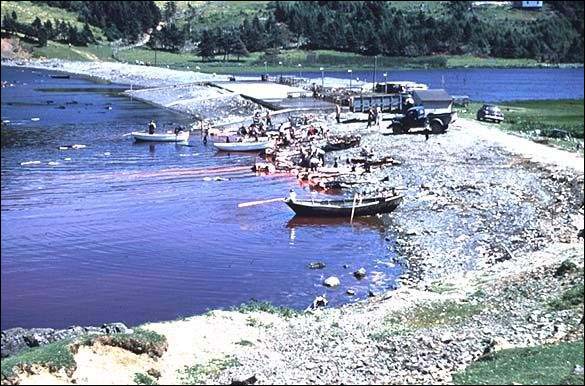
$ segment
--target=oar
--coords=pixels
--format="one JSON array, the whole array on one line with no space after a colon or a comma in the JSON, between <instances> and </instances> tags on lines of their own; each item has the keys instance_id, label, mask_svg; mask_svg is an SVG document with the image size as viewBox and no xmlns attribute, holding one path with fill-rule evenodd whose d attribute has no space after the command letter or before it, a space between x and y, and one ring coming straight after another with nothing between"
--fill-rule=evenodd
<instances>
[{"instance_id":1,"label":"oar","mask_svg":"<svg viewBox=\"0 0 585 386\"><path fill-rule=\"evenodd\" d=\"M350 224L354 223L353 222L353 218L354 216L356 201L358 196L357 192L354 197L352 208L350 220Z\"/></svg>"},{"instance_id":2,"label":"oar","mask_svg":"<svg viewBox=\"0 0 585 386\"><path fill-rule=\"evenodd\" d=\"M286 201L285 200L284 198L274 198L276 199L271 199L258 201L248 202L238 204L238 207L245 207L263 204L266 203L282 201Z\"/></svg>"}]
</instances>

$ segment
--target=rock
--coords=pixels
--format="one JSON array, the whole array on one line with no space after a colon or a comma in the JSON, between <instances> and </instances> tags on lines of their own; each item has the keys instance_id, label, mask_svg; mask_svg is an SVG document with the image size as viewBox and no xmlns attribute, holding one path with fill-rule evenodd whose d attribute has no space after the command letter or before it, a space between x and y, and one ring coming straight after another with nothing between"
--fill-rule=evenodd
<instances>
[{"instance_id":1,"label":"rock","mask_svg":"<svg viewBox=\"0 0 585 386\"><path fill-rule=\"evenodd\" d=\"M257 381L256 375L253 375L249 377L244 377L237 379L232 379L231 384L232 385L248 385L255 384Z\"/></svg>"},{"instance_id":2,"label":"rock","mask_svg":"<svg viewBox=\"0 0 585 386\"><path fill-rule=\"evenodd\" d=\"M326 265L322 262L312 262L308 264L308 268L311 269L321 269L325 268Z\"/></svg>"},{"instance_id":3,"label":"rock","mask_svg":"<svg viewBox=\"0 0 585 386\"><path fill-rule=\"evenodd\" d=\"M573 374L580 375L584 375L584 367L580 365L577 364L573 370Z\"/></svg>"},{"instance_id":4,"label":"rock","mask_svg":"<svg viewBox=\"0 0 585 386\"><path fill-rule=\"evenodd\" d=\"M348 264L344 264L343 267L345 269L349 268L349 265Z\"/></svg>"},{"instance_id":5,"label":"rock","mask_svg":"<svg viewBox=\"0 0 585 386\"><path fill-rule=\"evenodd\" d=\"M363 279L366 275L366 271L364 267L360 268L354 272L353 273L354 277L358 279Z\"/></svg>"},{"instance_id":6,"label":"rock","mask_svg":"<svg viewBox=\"0 0 585 386\"><path fill-rule=\"evenodd\" d=\"M356 291L352 289L348 289L346 292L346 294L350 296L354 296L356 293Z\"/></svg>"},{"instance_id":7,"label":"rock","mask_svg":"<svg viewBox=\"0 0 585 386\"><path fill-rule=\"evenodd\" d=\"M325 295L323 295L315 298L312 303L308 308L309 309L316 309L320 307L324 307L328 304L328 300L326 299Z\"/></svg>"},{"instance_id":8,"label":"rock","mask_svg":"<svg viewBox=\"0 0 585 386\"><path fill-rule=\"evenodd\" d=\"M372 290L370 289L368 292L368 297L374 297L378 296L378 294Z\"/></svg>"},{"instance_id":9,"label":"rock","mask_svg":"<svg viewBox=\"0 0 585 386\"><path fill-rule=\"evenodd\" d=\"M326 287L336 287L340 285L340 281L337 277L333 276L331 276L324 280L323 283Z\"/></svg>"},{"instance_id":10,"label":"rock","mask_svg":"<svg viewBox=\"0 0 585 386\"><path fill-rule=\"evenodd\" d=\"M449 343L453 341L453 338L450 334L446 333L442 335L440 339L442 343Z\"/></svg>"},{"instance_id":11,"label":"rock","mask_svg":"<svg viewBox=\"0 0 585 386\"><path fill-rule=\"evenodd\" d=\"M161 372L153 368L152 368L147 371L147 374L157 379L159 379L161 376Z\"/></svg>"},{"instance_id":12,"label":"rock","mask_svg":"<svg viewBox=\"0 0 585 386\"><path fill-rule=\"evenodd\" d=\"M514 347L510 343L503 338L499 337L496 337L491 339L486 347L484 348L483 355L488 355L494 352Z\"/></svg>"},{"instance_id":13,"label":"rock","mask_svg":"<svg viewBox=\"0 0 585 386\"><path fill-rule=\"evenodd\" d=\"M576 264L569 260L564 260L556 270L554 276L556 277L563 276L567 273L576 271L577 267Z\"/></svg>"},{"instance_id":14,"label":"rock","mask_svg":"<svg viewBox=\"0 0 585 386\"><path fill-rule=\"evenodd\" d=\"M101 330L105 333L108 334L121 333L128 334L133 332L133 330L127 327L125 324L121 323L109 323L101 326Z\"/></svg>"}]
</instances>

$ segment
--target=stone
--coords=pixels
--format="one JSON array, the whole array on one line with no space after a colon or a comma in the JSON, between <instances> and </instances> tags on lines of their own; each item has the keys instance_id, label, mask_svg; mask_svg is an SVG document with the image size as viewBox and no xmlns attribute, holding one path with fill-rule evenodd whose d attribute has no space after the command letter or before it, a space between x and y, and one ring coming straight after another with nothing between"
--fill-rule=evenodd
<instances>
[{"instance_id":1,"label":"stone","mask_svg":"<svg viewBox=\"0 0 585 386\"><path fill-rule=\"evenodd\" d=\"M487 355L492 353L495 352L514 347L510 343L503 338L499 337L495 337L490 340L488 344L484 349L483 355Z\"/></svg>"},{"instance_id":2,"label":"stone","mask_svg":"<svg viewBox=\"0 0 585 386\"><path fill-rule=\"evenodd\" d=\"M328 304L328 300L326 299L325 295L321 295L323 296L318 296L314 299L312 303L309 307L309 309L316 309L320 307L324 307Z\"/></svg>"},{"instance_id":3,"label":"stone","mask_svg":"<svg viewBox=\"0 0 585 386\"><path fill-rule=\"evenodd\" d=\"M577 364L573 370L573 372L574 374L583 376L584 374L584 367L580 365Z\"/></svg>"},{"instance_id":4,"label":"stone","mask_svg":"<svg viewBox=\"0 0 585 386\"><path fill-rule=\"evenodd\" d=\"M573 272L577 270L577 268L576 264L569 260L564 260L557 268L554 275L556 277L563 276L567 273Z\"/></svg>"},{"instance_id":5,"label":"stone","mask_svg":"<svg viewBox=\"0 0 585 386\"><path fill-rule=\"evenodd\" d=\"M366 275L366 271L364 267L360 268L354 272L353 273L354 277L358 279L358 280L363 279Z\"/></svg>"},{"instance_id":6,"label":"stone","mask_svg":"<svg viewBox=\"0 0 585 386\"><path fill-rule=\"evenodd\" d=\"M327 278L323 281L323 283L326 287L330 287L330 288L339 286L340 284L340 279L334 276L332 276Z\"/></svg>"},{"instance_id":7,"label":"stone","mask_svg":"<svg viewBox=\"0 0 585 386\"><path fill-rule=\"evenodd\" d=\"M258 381L256 375L251 375L253 376L246 376L236 379L232 379L231 384L232 385L249 385L254 384Z\"/></svg>"},{"instance_id":8,"label":"stone","mask_svg":"<svg viewBox=\"0 0 585 386\"><path fill-rule=\"evenodd\" d=\"M348 289L346 292L346 294L350 296L354 296L356 293L356 291L352 289Z\"/></svg>"},{"instance_id":9,"label":"stone","mask_svg":"<svg viewBox=\"0 0 585 386\"><path fill-rule=\"evenodd\" d=\"M117 322L119 323L112 323L102 324L101 329L104 333L108 334L121 333L128 334L133 332L133 330L129 328L125 325L125 324Z\"/></svg>"},{"instance_id":10,"label":"stone","mask_svg":"<svg viewBox=\"0 0 585 386\"><path fill-rule=\"evenodd\" d=\"M321 269L325 268L326 265L322 262L312 262L308 264L308 268L311 269Z\"/></svg>"},{"instance_id":11,"label":"stone","mask_svg":"<svg viewBox=\"0 0 585 386\"><path fill-rule=\"evenodd\" d=\"M152 368L147 371L147 374L157 379L159 379L161 376L161 372L153 368Z\"/></svg>"}]
</instances>

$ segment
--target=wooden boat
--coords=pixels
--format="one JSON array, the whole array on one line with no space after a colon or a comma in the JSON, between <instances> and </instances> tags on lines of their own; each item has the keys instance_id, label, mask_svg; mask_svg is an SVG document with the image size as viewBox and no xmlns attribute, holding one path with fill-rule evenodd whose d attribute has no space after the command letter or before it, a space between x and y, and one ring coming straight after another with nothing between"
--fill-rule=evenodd
<instances>
[{"instance_id":1,"label":"wooden boat","mask_svg":"<svg viewBox=\"0 0 585 386\"><path fill-rule=\"evenodd\" d=\"M177 134L173 133L175 132L159 133L150 134L147 132L132 132L131 134L137 142L138 141L165 142L183 142L188 141L190 133L189 131L181 131Z\"/></svg>"},{"instance_id":2,"label":"wooden boat","mask_svg":"<svg viewBox=\"0 0 585 386\"><path fill-rule=\"evenodd\" d=\"M322 200L316 201L312 200L286 199L285 202L297 215L306 216L346 217L351 217L353 209L354 217L373 215L380 213L389 213L396 209L402 200L403 195L394 195L390 196L383 196L359 199L356 200L354 206L354 199L330 200Z\"/></svg>"},{"instance_id":3,"label":"wooden boat","mask_svg":"<svg viewBox=\"0 0 585 386\"><path fill-rule=\"evenodd\" d=\"M234 152L257 151L264 150L274 146L274 141L261 141L253 142L224 142L222 143L214 142L213 145L220 150L228 152Z\"/></svg>"}]
</instances>

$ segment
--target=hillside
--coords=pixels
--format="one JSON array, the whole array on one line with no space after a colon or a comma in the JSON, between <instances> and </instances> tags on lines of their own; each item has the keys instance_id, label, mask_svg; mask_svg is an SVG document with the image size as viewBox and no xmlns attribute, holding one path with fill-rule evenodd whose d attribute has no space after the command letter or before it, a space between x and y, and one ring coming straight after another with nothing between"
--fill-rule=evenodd
<instances>
[{"instance_id":1,"label":"hillside","mask_svg":"<svg viewBox=\"0 0 585 386\"><path fill-rule=\"evenodd\" d=\"M299 63L304 69L341 68L349 63L366 69L372 66L372 56L377 56L381 66L396 68L465 67L530 67L542 64L583 63L583 4L578 2L546 2L541 11L516 10L506 1L499 5L444 1L384 2L349 2L189 1L145 1L118 8L108 5L104 11L101 2L65 1L41 1L25 2L5 1L2 8L3 36L11 34L25 37L25 46L36 56L86 60L115 60L154 64L154 49L162 57L156 64L182 68L200 66L203 72L243 72L271 68L276 71L295 70ZM147 46L116 54L110 47L112 41L122 38L131 42L138 39L139 34L155 30ZM82 32L84 28L91 30L93 36L88 37L83 33L49 33L43 27L46 21L63 20ZM132 12L135 17L103 18L107 15ZM20 26L7 28L15 15ZM31 26L37 17L41 20L36 26ZM155 29L157 21L161 22L159 32ZM68 42L77 48L68 49Z\"/></svg>"}]
</instances>

